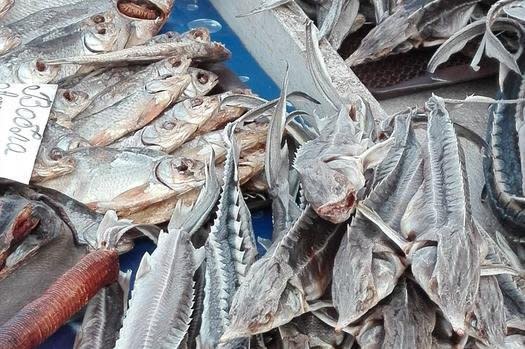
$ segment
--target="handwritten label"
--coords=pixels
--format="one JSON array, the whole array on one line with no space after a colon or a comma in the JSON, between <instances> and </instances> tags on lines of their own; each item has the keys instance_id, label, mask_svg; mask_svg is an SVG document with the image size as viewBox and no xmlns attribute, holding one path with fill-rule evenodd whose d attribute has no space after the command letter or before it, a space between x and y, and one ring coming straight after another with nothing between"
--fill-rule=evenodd
<instances>
[{"instance_id":1,"label":"handwritten label","mask_svg":"<svg viewBox=\"0 0 525 349\"><path fill-rule=\"evenodd\" d=\"M0 177L9 179L28 184L30 180L36 158L57 90L57 85L36 85L0 83Z\"/></svg>"}]
</instances>

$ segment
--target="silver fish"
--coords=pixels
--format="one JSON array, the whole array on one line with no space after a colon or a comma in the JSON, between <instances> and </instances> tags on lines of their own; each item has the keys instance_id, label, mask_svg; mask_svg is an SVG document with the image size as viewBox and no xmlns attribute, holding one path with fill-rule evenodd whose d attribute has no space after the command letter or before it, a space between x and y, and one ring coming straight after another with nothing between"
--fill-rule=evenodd
<instances>
[{"instance_id":1,"label":"silver fish","mask_svg":"<svg viewBox=\"0 0 525 349\"><path fill-rule=\"evenodd\" d=\"M43 62L44 59L62 56L68 56L76 54L94 54L98 52L104 52L113 50L119 42L119 38L127 37L127 32L129 28L117 26L111 21L97 24L83 31L75 32L67 36L51 40L47 42L33 46L27 46L21 51L1 59L0 78L6 82L56 82L79 73L81 67L76 65L58 66L50 67ZM47 80L42 80L45 72Z\"/></svg>"},{"instance_id":2,"label":"silver fish","mask_svg":"<svg viewBox=\"0 0 525 349\"><path fill-rule=\"evenodd\" d=\"M61 58L47 60L46 63L55 65L60 64L104 65L113 64L128 64L132 62L141 63L145 63L157 61L166 58L176 56L185 56L197 61L213 62L227 60L232 54L221 44L215 42L209 43L193 40L188 40L190 41L162 43L132 47L114 52L96 55L96 57L84 56L65 55Z\"/></svg>"},{"instance_id":3,"label":"silver fish","mask_svg":"<svg viewBox=\"0 0 525 349\"><path fill-rule=\"evenodd\" d=\"M1 20L3 24L8 24L19 21L31 15L43 10L51 10L64 6L66 6L80 2L77 0L53 0L41 3L37 3L32 1L22 0L14 0L11 9L7 12ZM107 3L108 8L110 6L111 2L107 0L98 0L94 2L103 3Z\"/></svg>"},{"instance_id":4,"label":"silver fish","mask_svg":"<svg viewBox=\"0 0 525 349\"><path fill-rule=\"evenodd\" d=\"M57 190L86 204L91 208L103 213L110 209L116 210L122 216L128 215L150 205L189 191L202 185L205 176L203 163L194 160L164 155L163 153L138 149L118 150L109 148L94 147L75 150L65 154L72 158L75 164L75 170L66 175L40 183L42 186Z\"/></svg>"},{"instance_id":5,"label":"silver fish","mask_svg":"<svg viewBox=\"0 0 525 349\"><path fill-rule=\"evenodd\" d=\"M173 103L190 82L190 77L186 75L170 77L162 77L144 82L140 89L136 92L129 95L125 98L117 103L99 112L86 117L76 118L73 122L73 129L86 139L93 145L109 145L123 136L144 126L161 114L169 105Z\"/></svg>"},{"instance_id":6,"label":"silver fish","mask_svg":"<svg viewBox=\"0 0 525 349\"><path fill-rule=\"evenodd\" d=\"M216 118L220 112L220 106L222 95L216 95L205 97L197 97L180 102L149 124L134 134L123 138L112 145L112 147L147 147L160 150L168 153L172 152L186 141L203 125L211 118Z\"/></svg>"},{"instance_id":7,"label":"silver fish","mask_svg":"<svg viewBox=\"0 0 525 349\"><path fill-rule=\"evenodd\" d=\"M78 119L90 117L94 114L101 112L119 103L138 91L144 88L144 83L167 75L178 76L186 74L191 61L185 58L170 58L142 68L136 69L131 69L127 68L128 72L123 73L128 78L120 79L123 75L117 70L116 82L110 85L108 80L106 87L102 91L98 92L96 96L89 105L78 115ZM106 78L105 74L100 78ZM100 82L99 77L95 81ZM90 83L88 87L92 87Z\"/></svg>"}]
</instances>

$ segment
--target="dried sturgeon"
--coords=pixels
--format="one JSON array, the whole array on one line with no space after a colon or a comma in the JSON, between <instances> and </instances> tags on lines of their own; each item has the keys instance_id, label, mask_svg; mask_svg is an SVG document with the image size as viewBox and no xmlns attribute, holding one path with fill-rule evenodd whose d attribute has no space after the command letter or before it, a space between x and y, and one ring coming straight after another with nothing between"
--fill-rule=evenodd
<instances>
[{"instance_id":1,"label":"dried sturgeon","mask_svg":"<svg viewBox=\"0 0 525 349\"><path fill-rule=\"evenodd\" d=\"M190 235L183 230L173 230L168 233L160 233L157 248L151 255L145 254L137 272L135 284L128 310L125 315L116 348L130 348L134 347L149 348L179 348L188 330L191 321L194 292L194 275L204 259L204 249L194 249L191 240Z\"/></svg>"},{"instance_id":2,"label":"dried sturgeon","mask_svg":"<svg viewBox=\"0 0 525 349\"><path fill-rule=\"evenodd\" d=\"M487 199L491 206L493 211L507 229L505 231L519 239L524 236L523 229L525 225L525 202L523 188L523 176L524 170L522 165L524 156L520 140L520 134L517 129L522 121L521 111L523 107L521 103L517 105L511 104L496 104L490 108L487 130L487 141L490 145L484 160ZM522 76L510 71L500 87L501 99L510 99L523 97L523 87L524 81ZM525 55L519 59L520 66L523 66Z\"/></svg>"},{"instance_id":3,"label":"dried sturgeon","mask_svg":"<svg viewBox=\"0 0 525 349\"><path fill-rule=\"evenodd\" d=\"M333 266L333 257L340 242L342 230L336 225L322 219L308 206L294 224L281 240L275 242L266 255L254 263L234 297L230 312L231 323L221 339L228 340L265 332L287 323L295 317L309 311L310 307L307 302L311 302L319 299L323 295L331 281L330 271Z\"/></svg>"},{"instance_id":4,"label":"dried sturgeon","mask_svg":"<svg viewBox=\"0 0 525 349\"><path fill-rule=\"evenodd\" d=\"M230 323L229 311L235 291L244 278L254 260L254 255L248 261L246 257L256 251L255 241L251 232L242 231L243 225L241 212L245 206L239 185L238 160L238 146L234 137L235 123L230 123L224 130L224 135L228 150L224 171L224 182L218 207L217 216L212 226L205 246L206 254L206 264L203 313L199 339L200 347L205 348L214 348L218 346L222 335ZM231 346L237 346L250 339L234 339L226 345Z\"/></svg>"},{"instance_id":5,"label":"dried sturgeon","mask_svg":"<svg viewBox=\"0 0 525 349\"><path fill-rule=\"evenodd\" d=\"M337 253L333 274L332 295L335 307L339 312L338 327L342 328L355 321L392 292L399 278L406 268L403 261L400 257L396 246L384 236L382 231L358 211L352 221ZM419 187L422 180L422 175L420 168L419 146L411 127L411 115L401 115L396 118L395 130L393 136L394 142L388 154L377 170L375 187L363 204L374 210L392 230L399 231L402 217L412 197Z\"/></svg>"},{"instance_id":6,"label":"dried sturgeon","mask_svg":"<svg viewBox=\"0 0 525 349\"><path fill-rule=\"evenodd\" d=\"M352 119L355 115L355 110L348 111L343 107L334 122L321 131L321 136L316 139L306 143L299 149L295 160L294 167L299 173L303 187L305 198L320 216L334 223L341 223L349 219L356 205L358 196L365 187L365 172L380 163L387 153L392 143L391 139L369 147L370 140L363 137L363 133Z\"/></svg>"},{"instance_id":7,"label":"dried sturgeon","mask_svg":"<svg viewBox=\"0 0 525 349\"><path fill-rule=\"evenodd\" d=\"M428 136L428 151L424 168L425 178L419 194L414 195L415 209L406 211L409 215L417 211L424 213L426 221L422 224L417 222L418 216L409 218L415 223L405 225L404 236L416 236L416 241L426 241L423 246L410 253L413 274L416 280L429 296L440 308L456 333L460 336L465 336L465 321L467 313L472 311L479 284L481 259L482 239L472 220L469 198L469 192L464 165L463 154L447 111L442 101L433 96L427 103L426 107L429 111Z\"/></svg>"},{"instance_id":8,"label":"dried sturgeon","mask_svg":"<svg viewBox=\"0 0 525 349\"><path fill-rule=\"evenodd\" d=\"M368 348L376 346L383 348L430 348L432 341L432 333L435 323L435 307L427 300L425 295L420 291L414 283L407 280L400 280L390 297L372 310L363 319L360 324L360 328L356 338L357 343L363 348Z\"/></svg>"}]
</instances>

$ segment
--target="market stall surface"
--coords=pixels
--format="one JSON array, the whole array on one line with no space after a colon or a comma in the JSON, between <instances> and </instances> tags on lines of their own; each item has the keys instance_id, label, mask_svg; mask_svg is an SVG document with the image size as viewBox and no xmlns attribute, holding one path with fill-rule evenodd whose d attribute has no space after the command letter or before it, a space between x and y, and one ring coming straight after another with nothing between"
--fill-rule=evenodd
<instances>
[{"instance_id":1,"label":"market stall surface","mask_svg":"<svg viewBox=\"0 0 525 349\"><path fill-rule=\"evenodd\" d=\"M221 42L232 51L232 58L226 62L226 66L245 84L255 93L264 98L276 98L279 94L279 89L275 84L265 73L254 58L252 57L232 30L207 0L177 0L170 18L163 28L162 32L170 31L183 32L194 27L207 27L210 31L214 40ZM73 347L76 334L81 322L81 318L77 318L64 326L38 348L43 349L65 349ZM154 245L148 241L143 240L138 242L133 250L120 258L120 267L122 271L131 270L136 271L143 254L154 250ZM272 229L271 224L271 216L269 210L260 210L252 213L252 220L256 234L264 238L270 238Z\"/></svg>"}]
</instances>

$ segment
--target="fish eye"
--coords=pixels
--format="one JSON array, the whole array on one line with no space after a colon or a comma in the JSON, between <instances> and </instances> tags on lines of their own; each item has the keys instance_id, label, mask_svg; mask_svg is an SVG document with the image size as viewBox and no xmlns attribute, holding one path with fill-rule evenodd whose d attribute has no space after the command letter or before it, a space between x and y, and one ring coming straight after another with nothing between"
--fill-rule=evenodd
<instances>
[{"instance_id":1,"label":"fish eye","mask_svg":"<svg viewBox=\"0 0 525 349\"><path fill-rule=\"evenodd\" d=\"M167 130L171 130L175 127L175 123L171 122L172 121L169 121L165 122L162 126L162 128Z\"/></svg>"},{"instance_id":2,"label":"fish eye","mask_svg":"<svg viewBox=\"0 0 525 349\"><path fill-rule=\"evenodd\" d=\"M209 76L207 74L200 72L197 75L197 80L202 84L206 84L209 80Z\"/></svg>"},{"instance_id":3,"label":"fish eye","mask_svg":"<svg viewBox=\"0 0 525 349\"><path fill-rule=\"evenodd\" d=\"M197 107L202 105L204 101L202 97L197 97L191 100L191 106L193 107Z\"/></svg>"},{"instance_id":4,"label":"fish eye","mask_svg":"<svg viewBox=\"0 0 525 349\"><path fill-rule=\"evenodd\" d=\"M174 61L173 61L171 65L176 68L176 67L180 67L182 63L183 62L179 59L178 59Z\"/></svg>"},{"instance_id":5,"label":"fish eye","mask_svg":"<svg viewBox=\"0 0 525 349\"><path fill-rule=\"evenodd\" d=\"M37 61L35 65L37 70L37 71L41 72L45 71L47 67L46 64L40 61Z\"/></svg>"},{"instance_id":6,"label":"fish eye","mask_svg":"<svg viewBox=\"0 0 525 349\"><path fill-rule=\"evenodd\" d=\"M105 22L105 19L103 15L96 15L92 17L93 22L97 24Z\"/></svg>"},{"instance_id":7,"label":"fish eye","mask_svg":"<svg viewBox=\"0 0 525 349\"><path fill-rule=\"evenodd\" d=\"M172 38L174 38L174 33L173 32L170 32L166 33L166 36L171 39Z\"/></svg>"},{"instance_id":8,"label":"fish eye","mask_svg":"<svg viewBox=\"0 0 525 349\"><path fill-rule=\"evenodd\" d=\"M50 158L55 161L57 161L63 158L64 153L61 149L57 148L52 148L50 152Z\"/></svg>"},{"instance_id":9,"label":"fish eye","mask_svg":"<svg viewBox=\"0 0 525 349\"><path fill-rule=\"evenodd\" d=\"M74 95L70 92L72 91L66 90L62 95L67 101L72 102L74 99Z\"/></svg>"},{"instance_id":10,"label":"fish eye","mask_svg":"<svg viewBox=\"0 0 525 349\"><path fill-rule=\"evenodd\" d=\"M105 28L101 26L97 26L96 29L98 34L103 35L105 35L107 32L106 28Z\"/></svg>"},{"instance_id":11,"label":"fish eye","mask_svg":"<svg viewBox=\"0 0 525 349\"><path fill-rule=\"evenodd\" d=\"M175 168L180 172L184 172L188 170L188 166L186 164L182 163L178 165Z\"/></svg>"}]
</instances>

